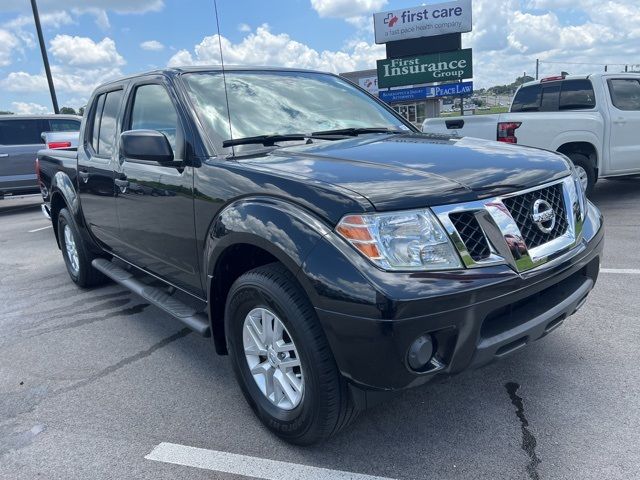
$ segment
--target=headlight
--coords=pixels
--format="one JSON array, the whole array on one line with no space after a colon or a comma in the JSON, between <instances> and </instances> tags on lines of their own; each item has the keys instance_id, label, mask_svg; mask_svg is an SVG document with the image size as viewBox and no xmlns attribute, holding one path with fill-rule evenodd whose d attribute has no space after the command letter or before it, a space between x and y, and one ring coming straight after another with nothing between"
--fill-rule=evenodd
<instances>
[{"instance_id":1,"label":"headlight","mask_svg":"<svg viewBox=\"0 0 640 480\"><path fill-rule=\"evenodd\" d=\"M402 212L345 216L336 227L336 231L368 259L385 270L411 270L416 271L457 269L462 267L460 259L442 226L429 209Z\"/></svg>"},{"instance_id":2,"label":"headlight","mask_svg":"<svg viewBox=\"0 0 640 480\"><path fill-rule=\"evenodd\" d=\"M581 182L578 174L576 170L572 164L571 169L571 175L574 183L577 196L577 200L579 205L580 213L580 220L584 220L586 214L587 202L586 192Z\"/></svg>"}]
</instances>

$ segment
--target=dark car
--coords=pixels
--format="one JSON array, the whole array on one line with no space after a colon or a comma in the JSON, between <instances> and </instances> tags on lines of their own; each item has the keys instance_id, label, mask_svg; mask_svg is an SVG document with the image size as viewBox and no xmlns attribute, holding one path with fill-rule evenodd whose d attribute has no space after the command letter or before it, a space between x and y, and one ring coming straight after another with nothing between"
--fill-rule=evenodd
<instances>
[{"instance_id":1,"label":"dark car","mask_svg":"<svg viewBox=\"0 0 640 480\"><path fill-rule=\"evenodd\" d=\"M7 193L21 194L39 192L39 187L36 180L35 161L37 152L44 147L43 132L70 132L80 130L81 117L70 115L0 115L0 199Z\"/></svg>"},{"instance_id":2,"label":"dark car","mask_svg":"<svg viewBox=\"0 0 640 480\"><path fill-rule=\"evenodd\" d=\"M347 425L360 411L394 391L412 387L499 359L548 334L581 307L597 279L604 235L600 212L587 200L578 177L567 158L555 153L487 141L421 134L383 103L338 76L317 72L255 68L222 70L207 67L157 71L105 84L94 92L83 121L78 152L46 150L39 153L40 179L46 187L44 199L71 279L84 288L111 278L204 336L211 336L217 352L230 355L237 379L249 404L268 428L291 443L308 444L328 437Z\"/></svg>"}]
</instances>

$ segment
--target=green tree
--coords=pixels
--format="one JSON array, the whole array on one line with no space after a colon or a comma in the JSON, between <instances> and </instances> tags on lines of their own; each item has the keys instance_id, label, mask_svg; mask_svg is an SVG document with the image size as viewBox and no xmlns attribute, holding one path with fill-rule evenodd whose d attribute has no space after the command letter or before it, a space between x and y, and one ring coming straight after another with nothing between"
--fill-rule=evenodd
<instances>
[{"instance_id":1,"label":"green tree","mask_svg":"<svg viewBox=\"0 0 640 480\"><path fill-rule=\"evenodd\" d=\"M14 112L8 111L1 111L0 109L0 115L12 115L13 113Z\"/></svg>"},{"instance_id":2,"label":"green tree","mask_svg":"<svg viewBox=\"0 0 640 480\"><path fill-rule=\"evenodd\" d=\"M78 115L83 116L85 111L85 107L83 106L81 107L80 107L78 111Z\"/></svg>"},{"instance_id":3,"label":"green tree","mask_svg":"<svg viewBox=\"0 0 640 480\"><path fill-rule=\"evenodd\" d=\"M76 110L70 107L63 107L60 109L60 113L63 114L76 115Z\"/></svg>"}]
</instances>

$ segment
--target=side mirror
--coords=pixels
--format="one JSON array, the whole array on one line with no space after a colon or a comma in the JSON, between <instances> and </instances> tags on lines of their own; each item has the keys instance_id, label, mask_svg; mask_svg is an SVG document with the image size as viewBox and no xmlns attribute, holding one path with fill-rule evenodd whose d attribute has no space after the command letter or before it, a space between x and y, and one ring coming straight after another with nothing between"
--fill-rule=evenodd
<instances>
[{"instance_id":1,"label":"side mirror","mask_svg":"<svg viewBox=\"0 0 640 480\"><path fill-rule=\"evenodd\" d=\"M173 150L166 136L161 132L154 130L131 130L120 133L120 148L122 156L129 159L136 160L156 162L160 164L172 163L174 161Z\"/></svg>"}]
</instances>

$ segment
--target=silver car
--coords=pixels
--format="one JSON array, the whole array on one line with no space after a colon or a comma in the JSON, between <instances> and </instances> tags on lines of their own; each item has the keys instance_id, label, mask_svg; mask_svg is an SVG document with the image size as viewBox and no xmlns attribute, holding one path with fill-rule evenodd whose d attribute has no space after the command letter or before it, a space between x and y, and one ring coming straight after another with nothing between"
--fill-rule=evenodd
<instances>
[{"instance_id":1,"label":"silver car","mask_svg":"<svg viewBox=\"0 0 640 480\"><path fill-rule=\"evenodd\" d=\"M35 159L38 150L46 147L42 136L42 132L51 132L80 131L81 117L70 115L0 115L0 199L7 193L19 194L26 193L35 193L39 191L35 171Z\"/></svg>"}]
</instances>

